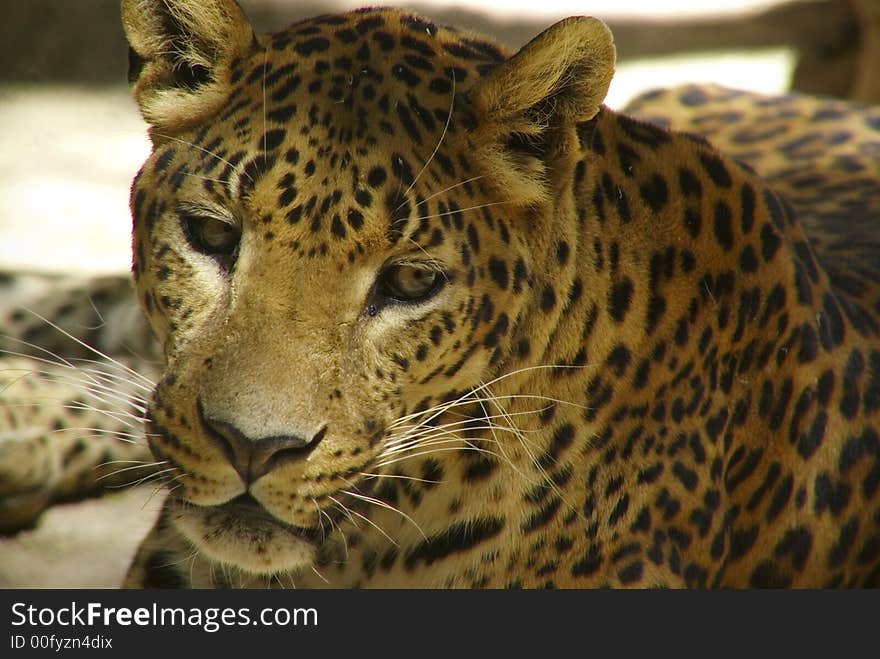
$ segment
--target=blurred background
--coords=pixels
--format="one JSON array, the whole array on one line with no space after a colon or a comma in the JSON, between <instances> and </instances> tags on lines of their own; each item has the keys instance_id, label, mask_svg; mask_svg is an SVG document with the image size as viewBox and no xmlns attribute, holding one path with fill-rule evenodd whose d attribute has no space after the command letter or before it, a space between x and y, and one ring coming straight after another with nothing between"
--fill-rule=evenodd
<instances>
[{"instance_id":1,"label":"blurred background","mask_svg":"<svg viewBox=\"0 0 880 659\"><path fill-rule=\"evenodd\" d=\"M149 150L142 121L128 95L126 84L126 49L120 25L117 0L0 0L0 268L99 273L126 271L129 265L129 221L127 203L129 182ZM880 5L880 0L543 0L423 0L409 3L385 0L384 5L405 5L440 22L478 29L516 48L557 19L574 14L591 14L606 20L614 30L620 63L607 103L617 109L640 91L687 81L707 81L764 92L780 92L794 87L846 96L852 85L852 53L859 50L861 33L856 17L857 4ZM279 29L294 20L314 14L357 7L364 2L344 0L240 0L258 31Z\"/></svg>"}]
</instances>

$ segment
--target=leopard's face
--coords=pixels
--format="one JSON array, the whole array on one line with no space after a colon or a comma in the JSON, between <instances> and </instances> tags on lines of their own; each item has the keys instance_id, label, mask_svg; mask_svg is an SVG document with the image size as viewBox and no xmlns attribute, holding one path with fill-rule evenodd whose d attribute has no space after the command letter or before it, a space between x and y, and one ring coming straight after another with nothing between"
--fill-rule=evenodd
<instances>
[{"instance_id":1,"label":"leopard's face","mask_svg":"<svg viewBox=\"0 0 880 659\"><path fill-rule=\"evenodd\" d=\"M521 149L507 156L520 167L518 189L500 175L471 93L482 74L495 68L503 56L495 47L457 43L435 26L396 13L359 12L335 21L308 21L249 45L214 74L223 99L204 119L177 131L154 126L155 149L133 185L135 276L139 295L154 330L164 344L168 367L150 403L150 447L172 476L176 525L208 557L255 572L276 572L309 564L322 529L370 497L372 476L394 471L405 456L425 446L426 430L460 418L461 407L512 358L515 327L527 305L536 241L549 231L528 207L544 192L539 161ZM450 448L462 442L454 426L433 436Z\"/></svg>"}]
</instances>

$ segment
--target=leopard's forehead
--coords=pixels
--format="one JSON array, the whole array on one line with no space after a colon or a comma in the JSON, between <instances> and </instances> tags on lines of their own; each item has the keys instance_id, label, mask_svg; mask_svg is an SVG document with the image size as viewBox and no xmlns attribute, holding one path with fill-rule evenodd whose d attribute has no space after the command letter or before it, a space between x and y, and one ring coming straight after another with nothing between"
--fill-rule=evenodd
<instances>
[{"instance_id":1,"label":"leopard's forehead","mask_svg":"<svg viewBox=\"0 0 880 659\"><path fill-rule=\"evenodd\" d=\"M249 214L266 224L265 237L283 232L307 256L323 255L335 244L346 242L350 261L365 242L399 238L405 217L427 197L475 176L469 161L456 139L474 122L466 97L470 87L507 57L500 46L395 10L384 9L323 16L299 22L282 31L259 37L249 52L230 63L224 103L216 115L186 134L158 146L148 165L174 196L205 197L222 208L245 204ZM419 215L443 216L447 208L439 198ZM366 225L376 224L356 241L347 240ZM459 195L474 192L467 182L456 191Z\"/></svg>"},{"instance_id":2,"label":"leopard's forehead","mask_svg":"<svg viewBox=\"0 0 880 659\"><path fill-rule=\"evenodd\" d=\"M286 30L261 37L248 56L233 63L230 76L231 91L222 117L237 115L241 109L252 112L257 104L265 113L267 122L287 124L309 137L313 131L341 145L362 142L371 147L389 139L423 146L446 123L453 95L463 96L476 80L506 58L496 44L463 37L448 28L442 28L416 17L389 10L372 10L316 18L294 24Z\"/></svg>"}]
</instances>

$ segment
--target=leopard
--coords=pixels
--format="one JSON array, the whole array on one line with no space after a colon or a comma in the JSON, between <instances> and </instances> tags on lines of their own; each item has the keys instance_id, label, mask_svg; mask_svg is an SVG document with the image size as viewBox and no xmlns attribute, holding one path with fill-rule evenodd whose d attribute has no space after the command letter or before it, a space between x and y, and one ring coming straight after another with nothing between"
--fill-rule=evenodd
<instances>
[{"instance_id":1,"label":"leopard","mask_svg":"<svg viewBox=\"0 0 880 659\"><path fill-rule=\"evenodd\" d=\"M0 422L0 536L12 536L36 526L44 510L55 504L83 500L152 476L151 459L143 439L142 414L161 356L135 299L130 277L112 275L76 276L27 271L1 271L0 276Z\"/></svg>"},{"instance_id":2,"label":"leopard","mask_svg":"<svg viewBox=\"0 0 880 659\"><path fill-rule=\"evenodd\" d=\"M122 0L132 94L148 126L153 149L131 186L134 295L156 342L151 391L138 396L146 443L168 493L157 521L136 552L124 588L306 587L311 588L809 588L880 587L880 109L794 95L767 97L702 85L648 93L619 113L604 104L616 63L612 34L598 18L570 17L552 25L514 53L486 38L397 9L371 8L299 21L279 32L258 36L234 0Z\"/></svg>"}]
</instances>

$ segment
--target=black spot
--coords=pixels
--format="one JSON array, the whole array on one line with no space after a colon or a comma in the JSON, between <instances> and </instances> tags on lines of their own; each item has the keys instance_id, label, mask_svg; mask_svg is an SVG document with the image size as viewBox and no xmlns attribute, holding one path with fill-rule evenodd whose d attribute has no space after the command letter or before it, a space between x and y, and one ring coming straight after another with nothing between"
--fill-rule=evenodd
<instances>
[{"instance_id":1,"label":"black spot","mask_svg":"<svg viewBox=\"0 0 880 659\"><path fill-rule=\"evenodd\" d=\"M749 583L750 587L755 588L788 588L791 583L791 578L786 575L781 573L776 565L773 561L763 561L757 565L750 578Z\"/></svg>"},{"instance_id":2,"label":"black spot","mask_svg":"<svg viewBox=\"0 0 880 659\"><path fill-rule=\"evenodd\" d=\"M858 521L853 516L844 526L841 530L837 540L829 552L827 559L827 563L829 567L837 567L843 564L852 548L858 533Z\"/></svg>"},{"instance_id":3,"label":"black spot","mask_svg":"<svg viewBox=\"0 0 880 659\"><path fill-rule=\"evenodd\" d=\"M763 454L763 449L759 448L753 449L743 458L744 452L744 448L740 447L733 455L728 463L725 479L725 485L728 493L732 493L738 486L753 474L760 461ZM739 468L734 471L733 467L737 465L740 460L741 464L738 465Z\"/></svg>"},{"instance_id":4,"label":"black spot","mask_svg":"<svg viewBox=\"0 0 880 659\"><path fill-rule=\"evenodd\" d=\"M811 282L815 284L819 282L819 271L811 250L809 246L806 242L799 240L794 243L795 252L801 264L806 268L808 276Z\"/></svg>"},{"instance_id":5,"label":"black spot","mask_svg":"<svg viewBox=\"0 0 880 659\"><path fill-rule=\"evenodd\" d=\"M154 170L156 173L160 173L164 171L175 157L177 151L173 148L166 148L156 159L154 163Z\"/></svg>"},{"instance_id":6,"label":"black spot","mask_svg":"<svg viewBox=\"0 0 880 659\"><path fill-rule=\"evenodd\" d=\"M685 207L683 222L686 229L690 236L695 239L698 238L701 230L702 222L701 216L699 210L691 207Z\"/></svg>"},{"instance_id":7,"label":"black spot","mask_svg":"<svg viewBox=\"0 0 880 659\"><path fill-rule=\"evenodd\" d=\"M613 286L609 296L609 313L612 319L619 323L623 321L630 307L633 293L633 286L632 282L629 278L625 277Z\"/></svg>"},{"instance_id":8,"label":"black spot","mask_svg":"<svg viewBox=\"0 0 880 659\"><path fill-rule=\"evenodd\" d=\"M409 551L405 559L405 569L412 570L420 561L428 566L437 561L458 553L467 551L498 535L504 527L504 521L496 517L487 517L453 524L440 533L431 536L421 542Z\"/></svg>"},{"instance_id":9,"label":"black spot","mask_svg":"<svg viewBox=\"0 0 880 659\"><path fill-rule=\"evenodd\" d=\"M300 55L306 57L316 53L325 52L330 46L329 40L323 37L314 37L314 38L303 41L294 46L295 51Z\"/></svg>"},{"instance_id":10,"label":"black spot","mask_svg":"<svg viewBox=\"0 0 880 659\"><path fill-rule=\"evenodd\" d=\"M403 127L412 141L418 144L422 143L421 133L413 120L410 110L403 104L399 103L396 108L398 117ZM394 67L402 69L405 67Z\"/></svg>"},{"instance_id":11,"label":"black spot","mask_svg":"<svg viewBox=\"0 0 880 659\"><path fill-rule=\"evenodd\" d=\"M708 571L695 563L691 563L686 566L683 574L687 588L692 588L705 589L708 576Z\"/></svg>"},{"instance_id":12,"label":"black spot","mask_svg":"<svg viewBox=\"0 0 880 659\"><path fill-rule=\"evenodd\" d=\"M702 195L702 187L700 181L691 170L685 168L679 169L679 183L682 194L686 197L692 197L698 200Z\"/></svg>"},{"instance_id":13,"label":"black spot","mask_svg":"<svg viewBox=\"0 0 880 659\"><path fill-rule=\"evenodd\" d=\"M395 39L391 34L383 30L378 30L373 33L372 37L375 42L378 43L382 50L387 52L392 50L395 46ZM364 29L363 31L359 24L358 29L363 35Z\"/></svg>"},{"instance_id":14,"label":"black spot","mask_svg":"<svg viewBox=\"0 0 880 659\"><path fill-rule=\"evenodd\" d=\"M556 428L552 437L550 445L544 453L538 458L538 464L543 468L547 468L553 466L557 461L560 454L572 444L575 436L575 430L573 425L569 424L565 424Z\"/></svg>"},{"instance_id":15,"label":"black spot","mask_svg":"<svg viewBox=\"0 0 880 659\"><path fill-rule=\"evenodd\" d=\"M643 568L642 561L638 560L631 563L618 572L618 577L621 583L625 585L633 584L641 579L643 572Z\"/></svg>"},{"instance_id":16,"label":"black spot","mask_svg":"<svg viewBox=\"0 0 880 659\"><path fill-rule=\"evenodd\" d=\"M760 234L762 258L766 262L770 262L773 258L781 245L781 239L769 223L763 223Z\"/></svg>"},{"instance_id":17,"label":"black spot","mask_svg":"<svg viewBox=\"0 0 880 659\"><path fill-rule=\"evenodd\" d=\"M618 126L625 132L628 137L637 142L650 148L655 149L660 145L670 142L670 137L666 131L654 125L633 119L625 115L618 116Z\"/></svg>"},{"instance_id":18,"label":"black spot","mask_svg":"<svg viewBox=\"0 0 880 659\"><path fill-rule=\"evenodd\" d=\"M757 257L753 248L751 245L746 245L743 249L740 255L740 267L743 272L750 273L756 272L758 268L758 264Z\"/></svg>"},{"instance_id":19,"label":"black spot","mask_svg":"<svg viewBox=\"0 0 880 659\"><path fill-rule=\"evenodd\" d=\"M767 510L765 518L768 524L772 522L782 511L790 500L793 489L793 476L789 474L783 480L776 488Z\"/></svg>"},{"instance_id":20,"label":"black spot","mask_svg":"<svg viewBox=\"0 0 880 659\"><path fill-rule=\"evenodd\" d=\"M589 576L597 572L603 561L603 559L596 545L591 545L580 560L572 565L571 572L572 576L577 577Z\"/></svg>"},{"instance_id":21,"label":"black spot","mask_svg":"<svg viewBox=\"0 0 880 659\"><path fill-rule=\"evenodd\" d=\"M615 198L615 202L621 222L625 224L631 222L631 214L628 199L625 193L618 186Z\"/></svg>"},{"instance_id":22,"label":"black spot","mask_svg":"<svg viewBox=\"0 0 880 659\"><path fill-rule=\"evenodd\" d=\"M563 500L559 497L555 497L546 503L535 513L531 515L525 520L521 526L522 531L528 533L543 527L547 525L553 518L556 514Z\"/></svg>"},{"instance_id":23,"label":"black spot","mask_svg":"<svg viewBox=\"0 0 880 659\"><path fill-rule=\"evenodd\" d=\"M361 206L367 208L371 206L373 198L370 192L364 188L359 187L354 191L355 201Z\"/></svg>"},{"instance_id":24,"label":"black spot","mask_svg":"<svg viewBox=\"0 0 880 659\"><path fill-rule=\"evenodd\" d=\"M640 471L637 477L637 484L650 484L657 480L657 479L662 473L664 469L663 463L659 462L653 466Z\"/></svg>"},{"instance_id":25,"label":"black spot","mask_svg":"<svg viewBox=\"0 0 880 659\"><path fill-rule=\"evenodd\" d=\"M611 368L615 375L619 377L623 375L631 359L630 351L623 345L617 345L610 353L606 361Z\"/></svg>"},{"instance_id":26,"label":"black spot","mask_svg":"<svg viewBox=\"0 0 880 659\"><path fill-rule=\"evenodd\" d=\"M431 72L434 70L434 66L429 59L420 55L410 54L404 55L404 59L408 65L415 69L427 72ZM405 37L402 41L402 45L405 45L405 43L408 38ZM415 42L418 40L410 40Z\"/></svg>"},{"instance_id":27,"label":"black spot","mask_svg":"<svg viewBox=\"0 0 880 659\"><path fill-rule=\"evenodd\" d=\"M841 314L834 298L832 294L826 293L823 297L823 312L820 316L819 321L819 334L820 340L824 348L829 349L841 345L845 338L845 325Z\"/></svg>"},{"instance_id":28,"label":"black spot","mask_svg":"<svg viewBox=\"0 0 880 659\"><path fill-rule=\"evenodd\" d=\"M676 461L673 466L672 472L687 490L691 492L695 490L698 480L696 472L687 467L679 461Z\"/></svg>"},{"instance_id":29,"label":"black spot","mask_svg":"<svg viewBox=\"0 0 880 659\"><path fill-rule=\"evenodd\" d=\"M556 301L556 297L555 292L551 285L546 285L541 294L540 306L543 312L547 313L555 307Z\"/></svg>"},{"instance_id":30,"label":"black spot","mask_svg":"<svg viewBox=\"0 0 880 659\"><path fill-rule=\"evenodd\" d=\"M637 152L628 145L624 143L619 143L617 146L618 155L621 168L626 175L631 177L633 173L634 164L639 162L640 158Z\"/></svg>"},{"instance_id":31,"label":"black spot","mask_svg":"<svg viewBox=\"0 0 880 659\"><path fill-rule=\"evenodd\" d=\"M770 320L773 317L785 308L786 300L786 295L785 288L780 284L776 284L768 296L759 322L760 327L766 327Z\"/></svg>"},{"instance_id":32,"label":"black spot","mask_svg":"<svg viewBox=\"0 0 880 659\"><path fill-rule=\"evenodd\" d=\"M654 213L658 212L668 203L668 187L664 178L658 174L654 174L650 180L640 186L640 191L641 197Z\"/></svg>"},{"instance_id":33,"label":"black spot","mask_svg":"<svg viewBox=\"0 0 880 659\"><path fill-rule=\"evenodd\" d=\"M644 506L637 515L636 518L630 527L630 531L634 533L637 532L644 532L650 530L651 526L651 516L648 506Z\"/></svg>"},{"instance_id":34,"label":"black spot","mask_svg":"<svg viewBox=\"0 0 880 659\"><path fill-rule=\"evenodd\" d=\"M271 87L294 72L297 68L297 64L292 63L280 67L274 70L263 78L263 81L266 86Z\"/></svg>"},{"instance_id":35,"label":"black spot","mask_svg":"<svg viewBox=\"0 0 880 659\"><path fill-rule=\"evenodd\" d=\"M800 346L798 353L797 358L800 363L809 363L816 359L818 352L818 339L815 331L811 323L804 323L801 327L799 332Z\"/></svg>"},{"instance_id":36,"label":"black spot","mask_svg":"<svg viewBox=\"0 0 880 659\"><path fill-rule=\"evenodd\" d=\"M476 482L484 480L493 474L498 466L498 462L483 455L479 455L468 464L463 473L464 480L468 482Z\"/></svg>"},{"instance_id":37,"label":"black spot","mask_svg":"<svg viewBox=\"0 0 880 659\"><path fill-rule=\"evenodd\" d=\"M846 475L854 466L868 456L873 455L875 463L875 469L880 469L880 438L876 432L870 428L864 430L861 435L848 437L840 451L839 464L839 469L842 475ZM866 499L870 498L866 492Z\"/></svg>"},{"instance_id":38,"label":"black spot","mask_svg":"<svg viewBox=\"0 0 880 659\"><path fill-rule=\"evenodd\" d=\"M741 191L741 229L743 234L747 234L752 228L754 223L756 198L754 190L750 184L746 182Z\"/></svg>"},{"instance_id":39,"label":"black spot","mask_svg":"<svg viewBox=\"0 0 880 659\"><path fill-rule=\"evenodd\" d=\"M392 73L394 77L403 82L410 88L418 86L422 79L410 69L402 64L397 64L392 69ZM403 105L398 105L399 109Z\"/></svg>"},{"instance_id":40,"label":"black spot","mask_svg":"<svg viewBox=\"0 0 880 659\"><path fill-rule=\"evenodd\" d=\"M691 251L685 249L680 251L680 267L684 273L689 273L693 271L696 266L696 259L694 255Z\"/></svg>"},{"instance_id":41,"label":"black spot","mask_svg":"<svg viewBox=\"0 0 880 659\"><path fill-rule=\"evenodd\" d=\"M732 213L729 206L725 203L720 201L715 205L714 218L714 228L715 236L718 242L725 251L730 251L733 246L734 238L732 228Z\"/></svg>"},{"instance_id":42,"label":"black spot","mask_svg":"<svg viewBox=\"0 0 880 659\"><path fill-rule=\"evenodd\" d=\"M683 317L678 320L674 337L675 343L680 346L685 346L689 338L687 319Z\"/></svg>"},{"instance_id":43,"label":"black spot","mask_svg":"<svg viewBox=\"0 0 880 659\"><path fill-rule=\"evenodd\" d=\"M728 171L724 163L720 158L713 154L707 152L700 154L700 160L706 172L715 184L724 188L728 188L732 185L732 180Z\"/></svg>"},{"instance_id":44,"label":"black spot","mask_svg":"<svg viewBox=\"0 0 880 659\"><path fill-rule=\"evenodd\" d=\"M347 220L350 226L356 231L360 229L363 225L364 221L363 215L358 210L354 209L350 209L347 214Z\"/></svg>"},{"instance_id":45,"label":"black spot","mask_svg":"<svg viewBox=\"0 0 880 659\"><path fill-rule=\"evenodd\" d=\"M335 38L336 38L341 42L347 44L354 42L358 37L357 33L352 29L346 28L338 31L334 33Z\"/></svg>"},{"instance_id":46,"label":"black spot","mask_svg":"<svg viewBox=\"0 0 880 659\"><path fill-rule=\"evenodd\" d=\"M786 377L783 381L779 389L775 404L771 412L769 420L769 426L771 430L775 431L779 429L782 423L790 401L793 389L792 377Z\"/></svg>"},{"instance_id":47,"label":"black spot","mask_svg":"<svg viewBox=\"0 0 880 659\"><path fill-rule=\"evenodd\" d=\"M449 81L444 78L435 78L430 81L429 88L435 93L443 95L450 93L452 89L452 85Z\"/></svg>"},{"instance_id":48,"label":"black spot","mask_svg":"<svg viewBox=\"0 0 880 659\"><path fill-rule=\"evenodd\" d=\"M262 178L265 173L273 168L277 157L273 154L262 154L247 161L243 167L240 187L239 192L240 197L247 198L252 192L257 182Z\"/></svg>"},{"instance_id":49,"label":"black spot","mask_svg":"<svg viewBox=\"0 0 880 659\"><path fill-rule=\"evenodd\" d=\"M367 177L367 182L370 187L377 188L381 186L385 181L387 177L385 169L379 166L376 166L371 169Z\"/></svg>"},{"instance_id":50,"label":"black spot","mask_svg":"<svg viewBox=\"0 0 880 659\"><path fill-rule=\"evenodd\" d=\"M414 180L413 172L407 161L398 152L391 155L392 170L393 174L398 178L406 185L411 185ZM402 197L402 190L400 194Z\"/></svg>"},{"instance_id":51,"label":"black spot","mask_svg":"<svg viewBox=\"0 0 880 659\"><path fill-rule=\"evenodd\" d=\"M682 104L686 106L693 107L706 104L710 100L705 90L697 86L689 86L680 94L679 99Z\"/></svg>"},{"instance_id":52,"label":"black spot","mask_svg":"<svg viewBox=\"0 0 880 659\"><path fill-rule=\"evenodd\" d=\"M785 224L783 212L783 209L776 194L769 190L765 190L763 195L766 206L774 226L780 231L784 230Z\"/></svg>"},{"instance_id":53,"label":"black spot","mask_svg":"<svg viewBox=\"0 0 880 659\"><path fill-rule=\"evenodd\" d=\"M507 290L509 283L509 279L507 266L505 261L491 257L489 261L489 272L491 277L502 290Z\"/></svg>"},{"instance_id":54,"label":"black spot","mask_svg":"<svg viewBox=\"0 0 880 659\"><path fill-rule=\"evenodd\" d=\"M835 516L839 515L848 506L851 496L851 488L846 483L842 482L834 483L831 478L828 472L824 472L817 476L814 482L814 511L817 515L823 512L827 509Z\"/></svg>"},{"instance_id":55,"label":"black spot","mask_svg":"<svg viewBox=\"0 0 880 659\"><path fill-rule=\"evenodd\" d=\"M850 355L844 370L842 380L842 391L839 405L839 409L844 418L849 419L853 419L858 413L861 396L859 389L859 381L864 370L865 363L862 354L857 350L853 350Z\"/></svg>"},{"instance_id":56,"label":"black spot","mask_svg":"<svg viewBox=\"0 0 880 659\"><path fill-rule=\"evenodd\" d=\"M610 513L608 521L609 526L614 527L626 513L628 511L629 501L629 497L627 494L623 494L620 498L615 506Z\"/></svg>"},{"instance_id":57,"label":"black spot","mask_svg":"<svg viewBox=\"0 0 880 659\"><path fill-rule=\"evenodd\" d=\"M266 115L268 120L277 123L286 124L290 122L297 110L297 106L295 104L291 104L271 111Z\"/></svg>"},{"instance_id":58,"label":"black spot","mask_svg":"<svg viewBox=\"0 0 880 659\"><path fill-rule=\"evenodd\" d=\"M566 264L568 259L570 249L568 243L565 241L560 241L557 245L557 261L561 267Z\"/></svg>"},{"instance_id":59,"label":"black spot","mask_svg":"<svg viewBox=\"0 0 880 659\"><path fill-rule=\"evenodd\" d=\"M760 486L753 492L746 505L747 511L753 511L761 502L769 490L775 483L778 479L781 472L781 468L779 462L773 462L768 469Z\"/></svg>"},{"instance_id":60,"label":"black spot","mask_svg":"<svg viewBox=\"0 0 880 659\"><path fill-rule=\"evenodd\" d=\"M729 553L729 560L734 561L738 560L744 556L750 551L758 537L759 525L755 525L749 528L735 530L731 535Z\"/></svg>"},{"instance_id":61,"label":"black spot","mask_svg":"<svg viewBox=\"0 0 880 659\"><path fill-rule=\"evenodd\" d=\"M805 433L801 433L798 438L797 445L797 449L799 454L804 460L808 460L822 443L828 418L825 410L820 410L814 417L809 429Z\"/></svg>"},{"instance_id":62,"label":"black spot","mask_svg":"<svg viewBox=\"0 0 880 659\"><path fill-rule=\"evenodd\" d=\"M774 550L774 555L777 559L781 559L786 556L790 556L793 565L798 571L803 570L812 548L812 535L806 527L802 526L797 528L788 530L783 538L777 544Z\"/></svg>"},{"instance_id":63,"label":"black spot","mask_svg":"<svg viewBox=\"0 0 880 659\"><path fill-rule=\"evenodd\" d=\"M278 102L284 101L287 98L298 88L302 81L301 77L297 75L289 78L279 87L273 91L270 97L273 101Z\"/></svg>"},{"instance_id":64,"label":"black spot","mask_svg":"<svg viewBox=\"0 0 880 659\"><path fill-rule=\"evenodd\" d=\"M338 214L334 214L331 223L331 232L336 238L343 239L346 235L346 231L345 227L340 218Z\"/></svg>"}]
</instances>

